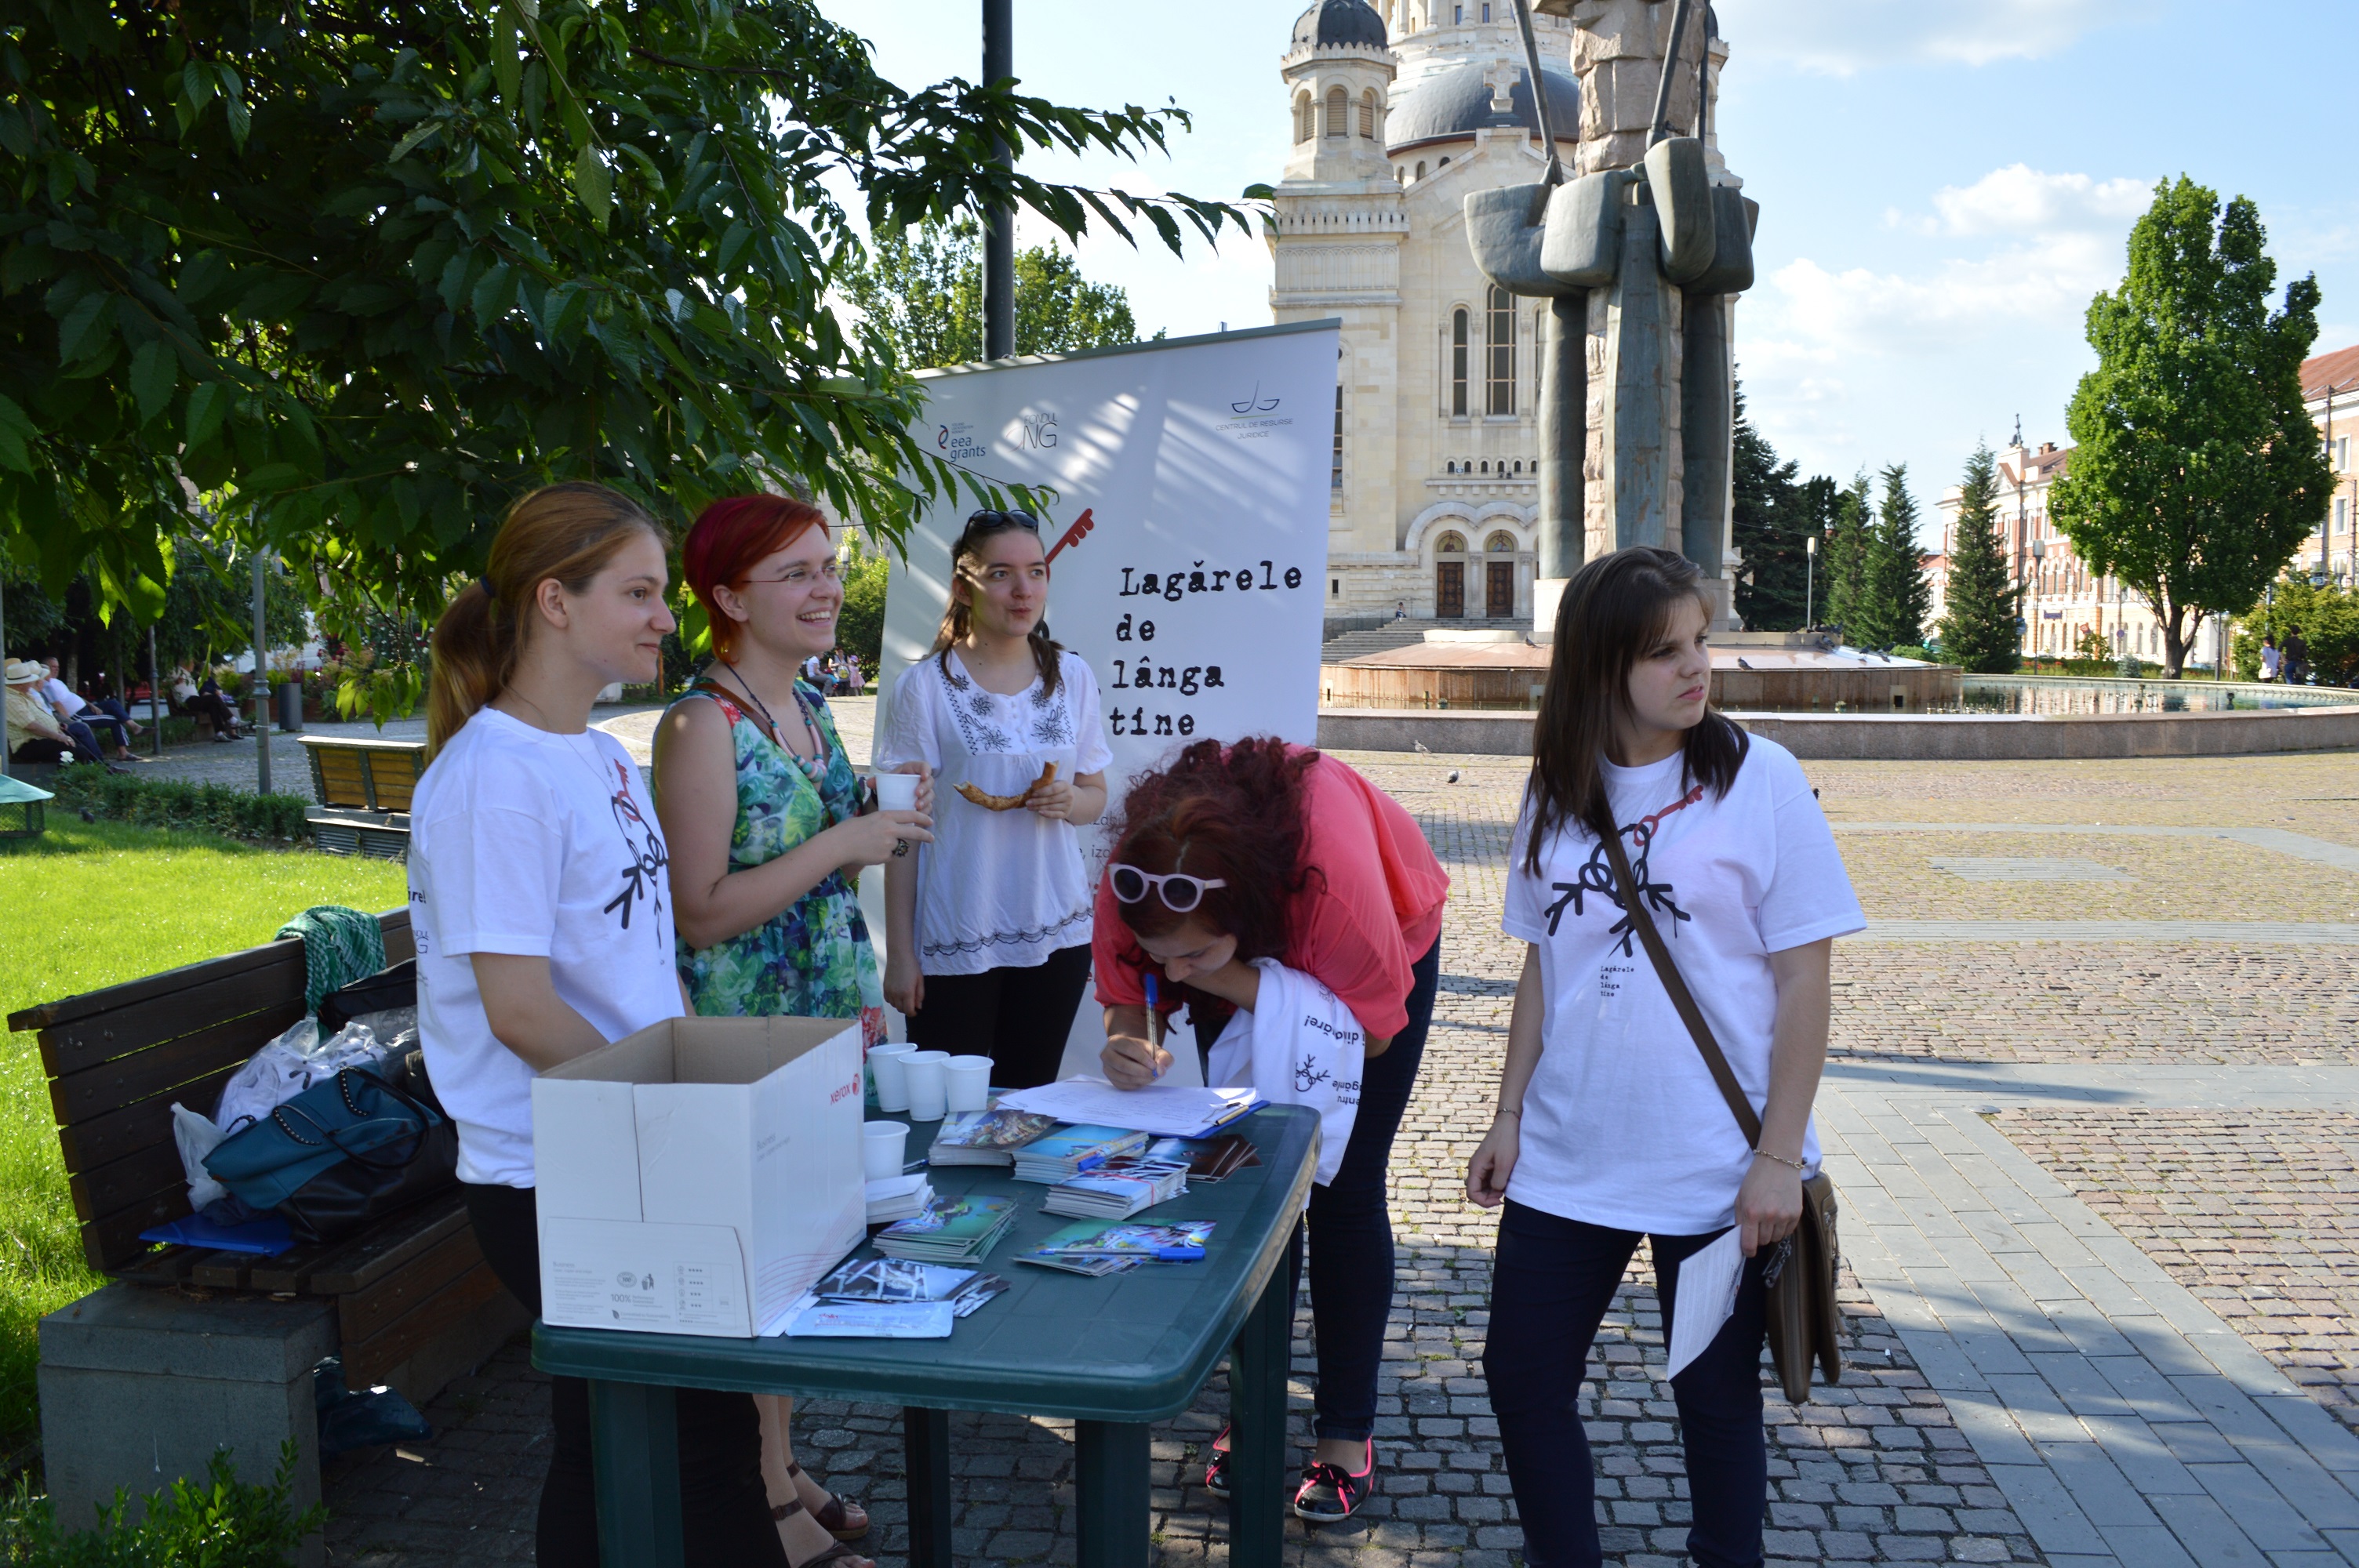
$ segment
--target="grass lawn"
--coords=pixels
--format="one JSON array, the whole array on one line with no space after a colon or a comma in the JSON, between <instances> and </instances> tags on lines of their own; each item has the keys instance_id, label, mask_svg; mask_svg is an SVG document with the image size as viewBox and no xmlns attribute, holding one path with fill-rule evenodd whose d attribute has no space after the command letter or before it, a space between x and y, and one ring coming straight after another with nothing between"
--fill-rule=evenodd
<instances>
[{"instance_id":1,"label":"grass lawn","mask_svg":"<svg viewBox=\"0 0 2359 1568\"><path fill-rule=\"evenodd\" d=\"M63 820L53 811L45 838L0 844L0 1016L38 1002L102 988L271 940L285 919L313 904L340 903L375 912L397 906L406 899L403 868L383 861L250 847L200 832ZM0 1449L15 1449L38 1425L35 1381L38 1318L103 1283L85 1265L35 1038L11 1033L0 1060Z\"/></svg>"}]
</instances>

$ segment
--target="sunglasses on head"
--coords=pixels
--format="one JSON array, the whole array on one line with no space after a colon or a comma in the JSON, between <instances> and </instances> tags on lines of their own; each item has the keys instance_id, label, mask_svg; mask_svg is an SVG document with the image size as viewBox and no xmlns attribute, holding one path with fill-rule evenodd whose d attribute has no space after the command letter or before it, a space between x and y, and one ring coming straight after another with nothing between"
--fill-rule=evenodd
<instances>
[{"instance_id":1,"label":"sunglasses on head","mask_svg":"<svg viewBox=\"0 0 2359 1568\"><path fill-rule=\"evenodd\" d=\"M1119 902L1134 904L1144 900L1150 890L1157 892L1166 907L1176 914L1185 914L1197 908L1206 892L1228 886L1224 879L1201 879L1183 873L1153 874L1117 861L1109 866L1110 885Z\"/></svg>"},{"instance_id":2,"label":"sunglasses on head","mask_svg":"<svg viewBox=\"0 0 2359 1568\"><path fill-rule=\"evenodd\" d=\"M966 520L968 529L995 529L1015 526L1038 534L1040 527L1038 520L1027 512L983 510L971 514Z\"/></svg>"}]
</instances>

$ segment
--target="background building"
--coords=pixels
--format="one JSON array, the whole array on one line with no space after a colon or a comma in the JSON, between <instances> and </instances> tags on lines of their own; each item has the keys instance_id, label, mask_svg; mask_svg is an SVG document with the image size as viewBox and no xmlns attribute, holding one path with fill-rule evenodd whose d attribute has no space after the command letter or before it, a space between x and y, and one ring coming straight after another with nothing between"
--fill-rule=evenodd
<instances>
[{"instance_id":1,"label":"background building","mask_svg":"<svg viewBox=\"0 0 2359 1568\"><path fill-rule=\"evenodd\" d=\"M2359 524L2359 473L2354 470L2354 436L2359 436L2359 345L2311 358L2303 363L2301 376L2306 407L2320 431L2322 449L2336 479L2331 503L2317 535L2293 559L2289 569L2304 574L2323 571L2344 587L2352 584L2354 568L2354 527Z\"/></svg>"},{"instance_id":2,"label":"background building","mask_svg":"<svg viewBox=\"0 0 2359 1568\"><path fill-rule=\"evenodd\" d=\"M1336 315L1343 321L1336 403L1327 603L1329 615L1404 609L1412 617L1529 618L1536 557L1532 521L1537 504L1536 339L1546 304L1491 287L1473 265L1462 212L1470 190L1538 182L1546 166L1512 9L1505 1L1321 0L1300 16L1279 69L1288 87L1293 147L1275 192L1273 319L1282 322ZM1582 122L1569 19L1535 17L1553 130L1568 167L1575 157Z\"/></svg>"}]
</instances>

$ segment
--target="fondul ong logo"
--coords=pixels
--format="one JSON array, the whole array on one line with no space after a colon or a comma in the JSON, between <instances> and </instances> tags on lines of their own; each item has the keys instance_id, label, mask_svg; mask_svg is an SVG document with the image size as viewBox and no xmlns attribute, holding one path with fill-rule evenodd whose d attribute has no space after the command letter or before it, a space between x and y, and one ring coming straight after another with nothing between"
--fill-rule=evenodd
<instances>
[{"instance_id":1,"label":"fondul ong logo","mask_svg":"<svg viewBox=\"0 0 2359 1568\"><path fill-rule=\"evenodd\" d=\"M1260 398L1257 380L1252 392L1245 400L1232 402L1229 406L1235 414L1242 415L1270 412L1280 406L1281 398L1274 395L1266 400Z\"/></svg>"}]
</instances>

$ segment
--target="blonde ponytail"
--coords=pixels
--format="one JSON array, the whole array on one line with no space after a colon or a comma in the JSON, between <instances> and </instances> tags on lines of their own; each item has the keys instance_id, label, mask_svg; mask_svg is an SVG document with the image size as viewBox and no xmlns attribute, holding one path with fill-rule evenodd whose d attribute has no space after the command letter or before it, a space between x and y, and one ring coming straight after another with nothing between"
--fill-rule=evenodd
<instances>
[{"instance_id":1,"label":"blonde ponytail","mask_svg":"<svg viewBox=\"0 0 2359 1568\"><path fill-rule=\"evenodd\" d=\"M636 503L614 490L593 482L575 481L544 487L522 496L510 508L493 544L485 576L458 594L436 624L431 643L431 675L428 700L428 752L429 761L479 709L495 700L511 681L524 642L527 617L543 582L555 579L570 592L581 593L614 556L642 532L668 545L664 532Z\"/></svg>"}]
</instances>

